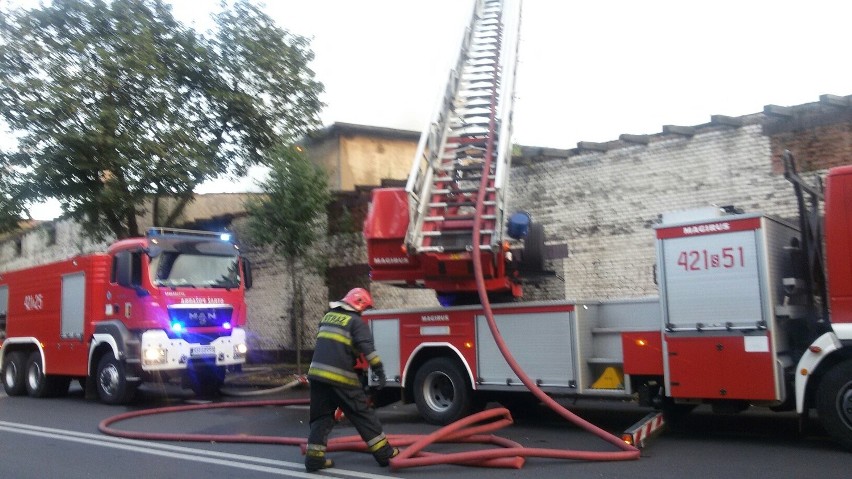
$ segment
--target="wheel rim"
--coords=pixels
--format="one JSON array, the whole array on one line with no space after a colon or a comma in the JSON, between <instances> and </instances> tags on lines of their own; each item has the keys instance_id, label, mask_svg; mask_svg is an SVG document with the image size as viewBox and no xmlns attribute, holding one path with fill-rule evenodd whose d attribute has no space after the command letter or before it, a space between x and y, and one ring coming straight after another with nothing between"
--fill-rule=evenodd
<instances>
[{"instance_id":1,"label":"wheel rim","mask_svg":"<svg viewBox=\"0 0 852 479\"><path fill-rule=\"evenodd\" d=\"M106 395L111 396L115 395L118 387L119 377L118 371L115 365L111 364L102 369L99 375L99 384L101 389Z\"/></svg>"},{"instance_id":2,"label":"wheel rim","mask_svg":"<svg viewBox=\"0 0 852 479\"><path fill-rule=\"evenodd\" d=\"M426 403L430 409L439 412L444 412L451 408L453 404L455 396L455 389L452 381L447 374L439 371L435 371L428 374L424 382L423 389L423 395Z\"/></svg>"},{"instance_id":3,"label":"wheel rim","mask_svg":"<svg viewBox=\"0 0 852 479\"><path fill-rule=\"evenodd\" d=\"M852 429L852 381L849 381L839 389L837 397L837 406L838 416L843 422L848 429Z\"/></svg>"},{"instance_id":4,"label":"wheel rim","mask_svg":"<svg viewBox=\"0 0 852 479\"><path fill-rule=\"evenodd\" d=\"M41 365L37 362L33 362L29 369L27 378L28 384L31 390L36 390L39 388L41 381Z\"/></svg>"},{"instance_id":5,"label":"wheel rim","mask_svg":"<svg viewBox=\"0 0 852 479\"><path fill-rule=\"evenodd\" d=\"M18 366L14 361L10 361L7 365L5 372L4 379L6 385L14 387L16 385L18 376Z\"/></svg>"}]
</instances>

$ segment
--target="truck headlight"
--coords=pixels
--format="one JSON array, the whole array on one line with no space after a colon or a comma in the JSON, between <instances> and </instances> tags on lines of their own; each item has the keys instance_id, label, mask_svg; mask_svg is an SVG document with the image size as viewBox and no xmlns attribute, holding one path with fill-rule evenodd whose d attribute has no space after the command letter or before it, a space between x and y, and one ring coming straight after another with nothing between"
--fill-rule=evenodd
<instances>
[{"instance_id":1,"label":"truck headlight","mask_svg":"<svg viewBox=\"0 0 852 479\"><path fill-rule=\"evenodd\" d=\"M247 345L243 343L240 343L234 346L234 358L241 358L245 356L247 352Z\"/></svg>"},{"instance_id":2,"label":"truck headlight","mask_svg":"<svg viewBox=\"0 0 852 479\"><path fill-rule=\"evenodd\" d=\"M143 363L147 365L163 364L167 362L167 351L159 347L151 347L143 350Z\"/></svg>"}]
</instances>

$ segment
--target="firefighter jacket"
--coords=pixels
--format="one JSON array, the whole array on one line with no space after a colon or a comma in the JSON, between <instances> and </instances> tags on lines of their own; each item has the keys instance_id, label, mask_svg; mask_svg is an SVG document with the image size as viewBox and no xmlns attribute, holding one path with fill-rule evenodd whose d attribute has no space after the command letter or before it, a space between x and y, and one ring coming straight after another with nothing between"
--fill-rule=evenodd
<instances>
[{"instance_id":1,"label":"firefighter jacket","mask_svg":"<svg viewBox=\"0 0 852 479\"><path fill-rule=\"evenodd\" d=\"M358 313L341 307L336 307L327 312L320 322L314 354L308 372L308 379L320 381L337 386L351 388L358 388L363 387L355 368L357 360L362 353L374 370L382 369L381 360L375 349L371 331Z\"/></svg>"}]
</instances>

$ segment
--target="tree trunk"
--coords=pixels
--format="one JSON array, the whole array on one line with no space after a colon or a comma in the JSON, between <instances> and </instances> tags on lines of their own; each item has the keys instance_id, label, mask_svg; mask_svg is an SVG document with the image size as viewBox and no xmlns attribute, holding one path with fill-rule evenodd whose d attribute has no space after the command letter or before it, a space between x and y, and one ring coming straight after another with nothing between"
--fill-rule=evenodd
<instances>
[{"instance_id":1,"label":"tree trunk","mask_svg":"<svg viewBox=\"0 0 852 479\"><path fill-rule=\"evenodd\" d=\"M152 226L156 227L161 226L160 221L160 202L161 196L159 190L154 196L152 202Z\"/></svg>"},{"instance_id":2,"label":"tree trunk","mask_svg":"<svg viewBox=\"0 0 852 479\"><path fill-rule=\"evenodd\" d=\"M297 286L296 263L295 257L287 260L289 274L291 281L291 293L290 312L291 324L295 326L294 337L294 344L296 351L296 364L297 374L302 374L302 368L300 326L302 320L297 309Z\"/></svg>"},{"instance_id":3,"label":"tree trunk","mask_svg":"<svg viewBox=\"0 0 852 479\"><path fill-rule=\"evenodd\" d=\"M192 190L190 190L180 195L178 200L168 215L163 221L161 226L168 227L173 227L175 223L180 217L189 203L194 200L194 194Z\"/></svg>"},{"instance_id":4,"label":"tree trunk","mask_svg":"<svg viewBox=\"0 0 852 479\"><path fill-rule=\"evenodd\" d=\"M296 325L297 357L297 362L301 364L303 349L304 337L304 324L305 318L304 297L301 279L297 279L296 308L297 306Z\"/></svg>"}]
</instances>

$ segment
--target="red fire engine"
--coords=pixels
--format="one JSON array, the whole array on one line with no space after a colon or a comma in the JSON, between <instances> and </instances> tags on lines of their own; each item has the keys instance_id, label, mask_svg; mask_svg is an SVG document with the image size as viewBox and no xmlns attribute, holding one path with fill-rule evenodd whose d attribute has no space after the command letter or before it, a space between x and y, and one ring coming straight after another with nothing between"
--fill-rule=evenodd
<instances>
[{"instance_id":1,"label":"red fire engine","mask_svg":"<svg viewBox=\"0 0 852 479\"><path fill-rule=\"evenodd\" d=\"M142 381L166 381L179 375L198 394L208 394L219 390L227 369L245 363L246 347L244 292L251 286L250 266L228 234L159 228L151 228L145 237L122 240L110 246L107 252L80 256L58 262L0 274L0 325L5 335L0 352L3 384L7 395L54 396L67 394L71 379L79 379L89 397L98 397L105 403L115 404L129 401Z\"/></svg>"},{"instance_id":2,"label":"red fire engine","mask_svg":"<svg viewBox=\"0 0 852 479\"><path fill-rule=\"evenodd\" d=\"M804 417L814 408L826 430L848 448L852 448L852 228L852 165L833 169L826 175L824 255L819 210L822 191L808 186L796 174L791 155L785 154L787 173L797 192L801 220L797 226L765 215L716 208L664 215L656 230L659 297L621 301L517 302L495 305L492 315L498 331L525 373L546 393L568 396L632 399L674 415L708 403L717 411L736 412L754 406L796 411ZM430 127L424 132L406 189L377 189L364 228L373 280L397 285L435 289L446 309L375 311L367 314L393 390L382 390L383 399L415 402L424 419L445 424L464 416L489 399L511 402L526 388L503 355L491 327L487 297L520 293L518 278L525 262L541 262L541 236L524 215L504 218L505 186L510 158L511 106L518 5L510 0L478 0L459 58ZM508 236L527 242L520 263L503 239L502 224L508 223ZM824 280L823 265L828 265L828 282Z\"/></svg>"}]
</instances>

